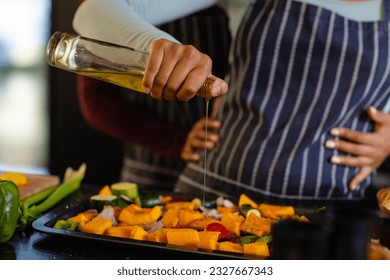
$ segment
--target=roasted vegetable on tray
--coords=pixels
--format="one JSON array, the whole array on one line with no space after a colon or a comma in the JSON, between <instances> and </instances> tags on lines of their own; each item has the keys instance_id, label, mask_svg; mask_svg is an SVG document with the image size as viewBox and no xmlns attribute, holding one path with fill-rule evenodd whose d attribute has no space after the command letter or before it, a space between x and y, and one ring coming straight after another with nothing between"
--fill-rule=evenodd
<instances>
[{"instance_id":1,"label":"roasted vegetable on tray","mask_svg":"<svg viewBox=\"0 0 390 280\"><path fill-rule=\"evenodd\" d=\"M288 206L265 204L258 204L246 195L242 193L237 204L227 199L220 197L214 200L203 201L197 198L191 200L170 196L163 196L152 193L140 195L134 183L121 182L102 187L100 191L89 198L89 206L86 210L64 220L57 220L53 228L79 231L85 233L132 239L200 249L210 251L216 250L263 257L268 257L270 253L270 245L272 241L271 229L272 225L286 219L293 219L297 222L309 222L308 218L296 214L294 207Z\"/></svg>"}]
</instances>

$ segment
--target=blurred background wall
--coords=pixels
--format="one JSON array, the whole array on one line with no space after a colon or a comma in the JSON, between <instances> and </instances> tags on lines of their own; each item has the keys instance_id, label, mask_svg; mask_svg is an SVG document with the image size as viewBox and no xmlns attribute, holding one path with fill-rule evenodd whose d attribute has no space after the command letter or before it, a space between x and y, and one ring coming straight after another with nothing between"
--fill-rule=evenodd
<instances>
[{"instance_id":1,"label":"blurred background wall","mask_svg":"<svg viewBox=\"0 0 390 280\"><path fill-rule=\"evenodd\" d=\"M47 173L48 162L49 125L47 67L44 58L44 49L47 37L50 31L50 0L0 0L0 7L0 170L22 169L36 173Z\"/></svg>"},{"instance_id":2,"label":"blurred background wall","mask_svg":"<svg viewBox=\"0 0 390 280\"><path fill-rule=\"evenodd\" d=\"M48 161L49 172L53 174L62 174L67 166L77 167L83 162L87 163L87 170L85 182L95 184L109 184L118 180L121 163L122 145L120 142L93 129L86 124L79 109L77 91L76 74L50 67L49 74L50 136L49 154ZM79 0L64 1L60 0L52 0L51 19L51 34L58 30L59 31L74 32L71 25L73 16L79 4Z\"/></svg>"},{"instance_id":3,"label":"blurred background wall","mask_svg":"<svg viewBox=\"0 0 390 280\"><path fill-rule=\"evenodd\" d=\"M0 0L0 170L11 170L44 174L50 173L62 176L68 166L77 167L83 162L87 162L88 170L85 182L101 184L113 182L117 180L121 163L122 146L119 142L92 129L85 123L79 109L77 95L76 75L71 73L48 66L45 59L45 52L46 44L51 34L58 30L62 31L73 32L71 24L74 13L79 3L79 0Z\"/></svg>"}]
</instances>

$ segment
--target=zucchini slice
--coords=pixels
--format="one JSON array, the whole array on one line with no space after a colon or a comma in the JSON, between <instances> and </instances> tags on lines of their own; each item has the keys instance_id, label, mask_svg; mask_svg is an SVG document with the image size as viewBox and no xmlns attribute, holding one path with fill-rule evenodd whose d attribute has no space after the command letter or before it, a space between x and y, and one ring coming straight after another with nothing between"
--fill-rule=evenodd
<instances>
[{"instance_id":1,"label":"zucchini slice","mask_svg":"<svg viewBox=\"0 0 390 280\"><path fill-rule=\"evenodd\" d=\"M91 208L95 209L100 212L106 205L117 206L118 198L116 195L94 195L90 197L90 202Z\"/></svg>"},{"instance_id":2,"label":"zucchini slice","mask_svg":"<svg viewBox=\"0 0 390 280\"><path fill-rule=\"evenodd\" d=\"M249 204L244 204L240 206L239 210L242 216L243 215L245 217L249 216L248 215L248 212L253 209L255 209L254 207Z\"/></svg>"},{"instance_id":3,"label":"zucchini slice","mask_svg":"<svg viewBox=\"0 0 390 280\"><path fill-rule=\"evenodd\" d=\"M247 212L246 217L247 217L251 214L253 213L254 214L258 217L261 218L261 212L257 209L253 208L248 211Z\"/></svg>"},{"instance_id":4,"label":"zucchini slice","mask_svg":"<svg viewBox=\"0 0 390 280\"><path fill-rule=\"evenodd\" d=\"M161 197L158 195L154 193L150 193L145 195L139 196L136 200L136 204L141 207L144 208L151 208L157 205L161 205Z\"/></svg>"},{"instance_id":5,"label":"zucchini slice","mask_svg":"<svg viewBox=\"0 0 390 280\"><path fill-rule=\"evenodd\" d=\"M118 196L123 195L128 197L132 199L136 199L139 195L138 190L138 188L137 184L130 182L119 182L111 185L111 187L110 187L113 194Z\"/></svg>"}]
</instances>

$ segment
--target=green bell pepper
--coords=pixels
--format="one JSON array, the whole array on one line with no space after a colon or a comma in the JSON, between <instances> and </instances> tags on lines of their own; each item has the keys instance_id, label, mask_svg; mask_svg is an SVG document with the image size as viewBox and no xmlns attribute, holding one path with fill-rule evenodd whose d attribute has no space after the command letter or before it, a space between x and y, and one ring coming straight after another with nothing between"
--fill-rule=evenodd
<instances>
[{"instance_id":1,"label":"green bell pepper","mask_svg":"<svg viewBox=\"0 0 390 280\"><path fill-rule=\"evenodd\" d=\"M80 223L71 221L63 220L57 220L53 227L53 228L58 229L65 230L69 230L74 231L78 229L79 224Z\"/></svg>"},{"instance_id":2,"label":"green bell pepper","mask_svg":"<svg viewBox=\"0 0 390 280\"><path fill-rule=\"evenodd\" d=\"M32 196L20 201L19 189L14 182L7 180L0 180L0 243L8 241L13 235L16 230L23 231L32 224L31 223L78 189L84 177L86 169L86 164L82 164L78 170L73 170L72 168L68 168L65 173L63 183L59 185L40 192Z\"/></svg>"},{"instance_id":3,"label":"green bell pepper","mask_svg":"<svg viewBox=\"0 0 390 280\"><path fill-rule=\"evenodd\" d=\"M20 196L18 187L12 181L6 180L0 180L0 243L8 241L13 235L16 229L18 220L18 212L20 200Z\"/></svg>"}]
</instances>

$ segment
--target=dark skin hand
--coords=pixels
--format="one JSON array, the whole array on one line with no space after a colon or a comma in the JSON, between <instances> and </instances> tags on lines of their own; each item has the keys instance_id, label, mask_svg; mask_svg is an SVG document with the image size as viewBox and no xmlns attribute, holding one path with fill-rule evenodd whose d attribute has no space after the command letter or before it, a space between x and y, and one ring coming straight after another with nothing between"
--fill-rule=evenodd
<instances>
[{"instance_id":1,"label":"dark skin hand","mask_svg":"<svg viewBox=\"0 0 390 280\"><path fill-rule=\"evenodd\" d=\"M159 39L152 43L149 52L149 58L145 71L143 83L144 91L156 99L161 99L172 100L177 99L183 101L187 101L196 95L200 90L208 77L214 80L209 93L204 97L208 99L218 96L223 95L227 92L228 86L225 81L216 77L211 74L212 68L212 61L208 56L198 51L195 47L188 45L183 45L163 39Z\"/></svg>"},{"instance_id":2,"label":"dark skin hand","mask_svg":"<svg viewBox=\"0 0 390 280\"><path fill-rule=\"evenodd\" d=\"M206 150L204 149L210 150L214 149L220 139L218 132L218 130L221 126L221 121L216 118L217 113L221 103L223 97L218 97L214 100L212 108L211 116L208 120L205 118L200 119L192 128L188 134L184 145L181 152L180 156L184 161L189 162L193 162L198 161L202 158L200 152Z\"/></svg>"},{"instance_id":3,"label":"dark skin hand","mask_svg":"<svg viewBox=\"0 0 390 280\"><path fill-rule=\"evenodd\" d=\"M352 179L349 183L350 190L354 190L358 185L369 176L369 174L380 166L390 154L390 115L379 111L372 107L367 110L369 116L375 123L373 131L365 133L345 128L333 128L330 133L334 136L340 138L337 140L335 139L326 141L325 146L328 148L333 149L350 154L351 156L344 156L336 155L331 157L331 163L352 167L358 167L359 171Z\"/></svg>"},{"instance_id":4,"label":"dark skin hand","mask_svg":"<svg viewBox=\"0 0 390 280\"><path fill-rule=\"evenodd\" d=\"M213 119L206 120L206 118L203 118L194 125L192 129L188 134L186 141L180 155L184 161L199 161L201 158L200 151L206 150L212 150L219 141L219 135L212 131L217 129L221 126L221 122L219 120ZM206 132L206 123L208 128L207 133ZM207 134L207 142L205 140Z\"/></svg>"},{"instance_id":5,"label":"dark skin hand","mask_svg":"<svg viewBox=\"0 0 390 280\"><path fill-rule=\"evenodd\" d=\"M388 188L383 188L378 190L377 192L377 196L378 202L379 207L383 213L389 216L390 216L390 187L386 187Z\"/></svg>"}]
</instances>

